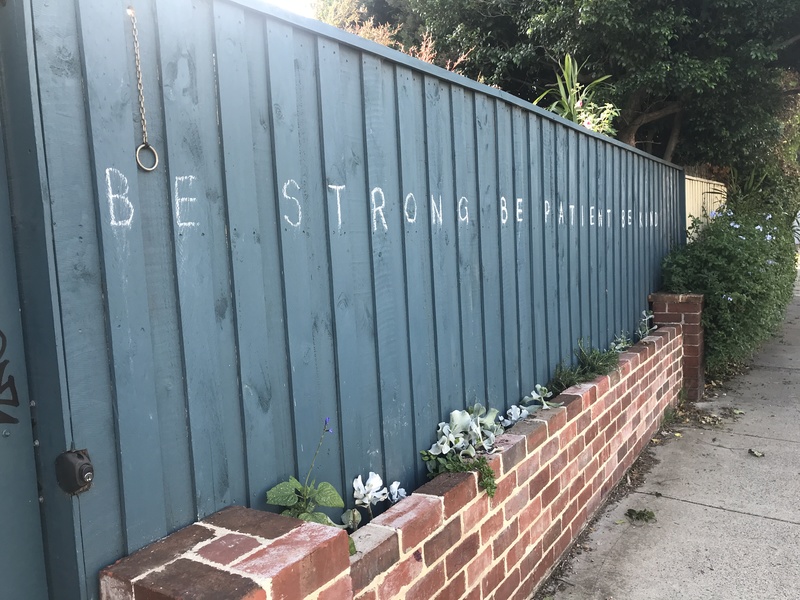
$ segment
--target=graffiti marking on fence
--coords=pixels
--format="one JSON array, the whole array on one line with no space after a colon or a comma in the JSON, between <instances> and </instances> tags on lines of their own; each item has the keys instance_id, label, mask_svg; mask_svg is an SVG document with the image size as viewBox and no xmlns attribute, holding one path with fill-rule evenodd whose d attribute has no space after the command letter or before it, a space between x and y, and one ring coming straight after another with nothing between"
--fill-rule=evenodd
<instances>
[{"instance_id":1,"label":"graffiti marking on fence","mask_svg":"<svg viewBox=\"0 0 800 600\"><path fill-rule=\"evenodd\" d=\"M175 195L175 213L176 223L180 229L199 226L199 223L195 221L185 220L183 211L186 205L195 203L197 198L192 196L186 195L191 193L191 189L196 178L192 175L176 176L174 185Z\"/></svg>"},{"instance_id":2,"label":"graffiti marking on fence","mask_svg":"<svg viewBox=\"0 0 800 600\"><path fill-rule=\"evenodd\" d=\"M134 206L128 197L129 191L128 178L116 168L110 167L105 170L105 177L107 189L107 198L111 227L131 228L134 215Z\"/></svg>"},{"instance_id":3,"label":"graffiti marking on fence","mask_svg":"<svg viewBox=\"0 0 800 600\"><path fill-rule=\"evenodd\" d=\"M19 407L19 399L14 378L11 374L6 379L5 371L10 362L9 359L2 360L7 347L7 339L5 334L0 329L0 405L15 407ZM17 424L20 420L0 410L0 423L7 424ZM4 397L6 394L10 394L8 398Z\"/></svg>"}]
</instances>

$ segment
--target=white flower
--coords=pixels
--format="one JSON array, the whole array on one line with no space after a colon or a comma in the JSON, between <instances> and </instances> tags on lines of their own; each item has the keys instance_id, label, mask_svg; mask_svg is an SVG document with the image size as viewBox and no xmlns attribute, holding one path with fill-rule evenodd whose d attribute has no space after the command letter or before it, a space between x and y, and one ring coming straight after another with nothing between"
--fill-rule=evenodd
<instances>
[{"instance_id":1,"label":"white flower","mask_svg":"<svg viewBox=\"0 0 800 600\"><path fill-rule=\"evenodd\" d=\"M365 486L360 475L353 481L355 504L367 507L371 504L375 504L388 498L388 491L383 485L382 478L374 472L370 472Z\"/></svg>"},{"instance_id":2,"label":"white flower","mask_svg":"<svg viewBox=\"0 0 800 600\"><path fill-rule=\"evenodd\" d=\"M400 500L406 498L407 494L404 488L400 488L400 481L394 481L389 488L389 498L392 503L396 503Z\"/></svg>"}]
</instances>

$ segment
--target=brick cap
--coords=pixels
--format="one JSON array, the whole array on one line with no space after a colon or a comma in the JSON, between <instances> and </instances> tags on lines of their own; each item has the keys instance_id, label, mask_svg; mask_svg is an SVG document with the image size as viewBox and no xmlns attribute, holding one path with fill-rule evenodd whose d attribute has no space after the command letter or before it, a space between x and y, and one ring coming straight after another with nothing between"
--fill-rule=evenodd
<instances>
[{"instance_id":1,"label":"brick cap","mask_svg":"<svg viewBox=\"0 0 800 600\"><path fill-rule=\"evenodd\" d=\"M648 295L648 301L653 302L658 301L672 303L680 302L691 303L698 303L702 304L704 300L704 296L701 294L679 294L658 292Z\"/></svg>"}]
</instances>

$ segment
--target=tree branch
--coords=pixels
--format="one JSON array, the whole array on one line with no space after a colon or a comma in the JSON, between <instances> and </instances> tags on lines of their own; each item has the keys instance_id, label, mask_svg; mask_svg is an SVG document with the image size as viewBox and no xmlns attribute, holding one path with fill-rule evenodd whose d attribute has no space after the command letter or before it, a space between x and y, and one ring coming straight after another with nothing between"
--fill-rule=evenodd
<instances>
[{"instance_id":1,"label":"tree branch","mask_svg":"<svg viewBox=\"0 0 800 600\"><path fill-rule=\"evenodd\" d=\"M675 115L669 138L667 142L663 158L666 161L672 161L672 157L680 137L684 111L678 111Z\"/></svg>"},{"instance_id":2,"label":"tree branch","mask_svg":"<svg viewBox=\"0 0 800 600\"><path fill-rule=\"evenodd\" d=\"M675 101L670 103L658 110L651 112L642 113L630 122L630 127L638 127L677 113L682 110L682 106L680 102Z\"/></svg>"},{"instance_id":3,"label":"tree branch","mask_svg":"<svg viewBox=\"0 0 800 600\"><path fill-rule=\"evenodd\" d=\"M788 39L774 44L770 48L771 50L776 51L784 49L789 46L799 41L800 41L800 33Z\"/></svg>"}]
</instances>

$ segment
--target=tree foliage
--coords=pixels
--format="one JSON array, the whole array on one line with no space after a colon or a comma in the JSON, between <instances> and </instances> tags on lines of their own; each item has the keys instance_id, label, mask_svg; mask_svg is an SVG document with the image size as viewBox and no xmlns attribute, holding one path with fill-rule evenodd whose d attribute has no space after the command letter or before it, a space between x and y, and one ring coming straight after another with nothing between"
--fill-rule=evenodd
<instances>
[{"instance_id":1,"label":"tree foliage","mask_svg":"<svg viewBox=\"0 0 800 600\"><path fill-rule=\"evenodd\" d=\"M361 0L366 14L398 27L405 44L418 43L424 31L432 36L440 64L470 54L461 68L466 75L531 100L555 80L554 69L568 52L585 63L586 82L609 74L614 85L601 100L613 102L622 109L618 125L620 139L659 156L690 162L757 163L767 149L774 146L781 134L780 112L786 101L783 67L799 67L800 0L507 0Z\"/></svg>"}]
</instances>

